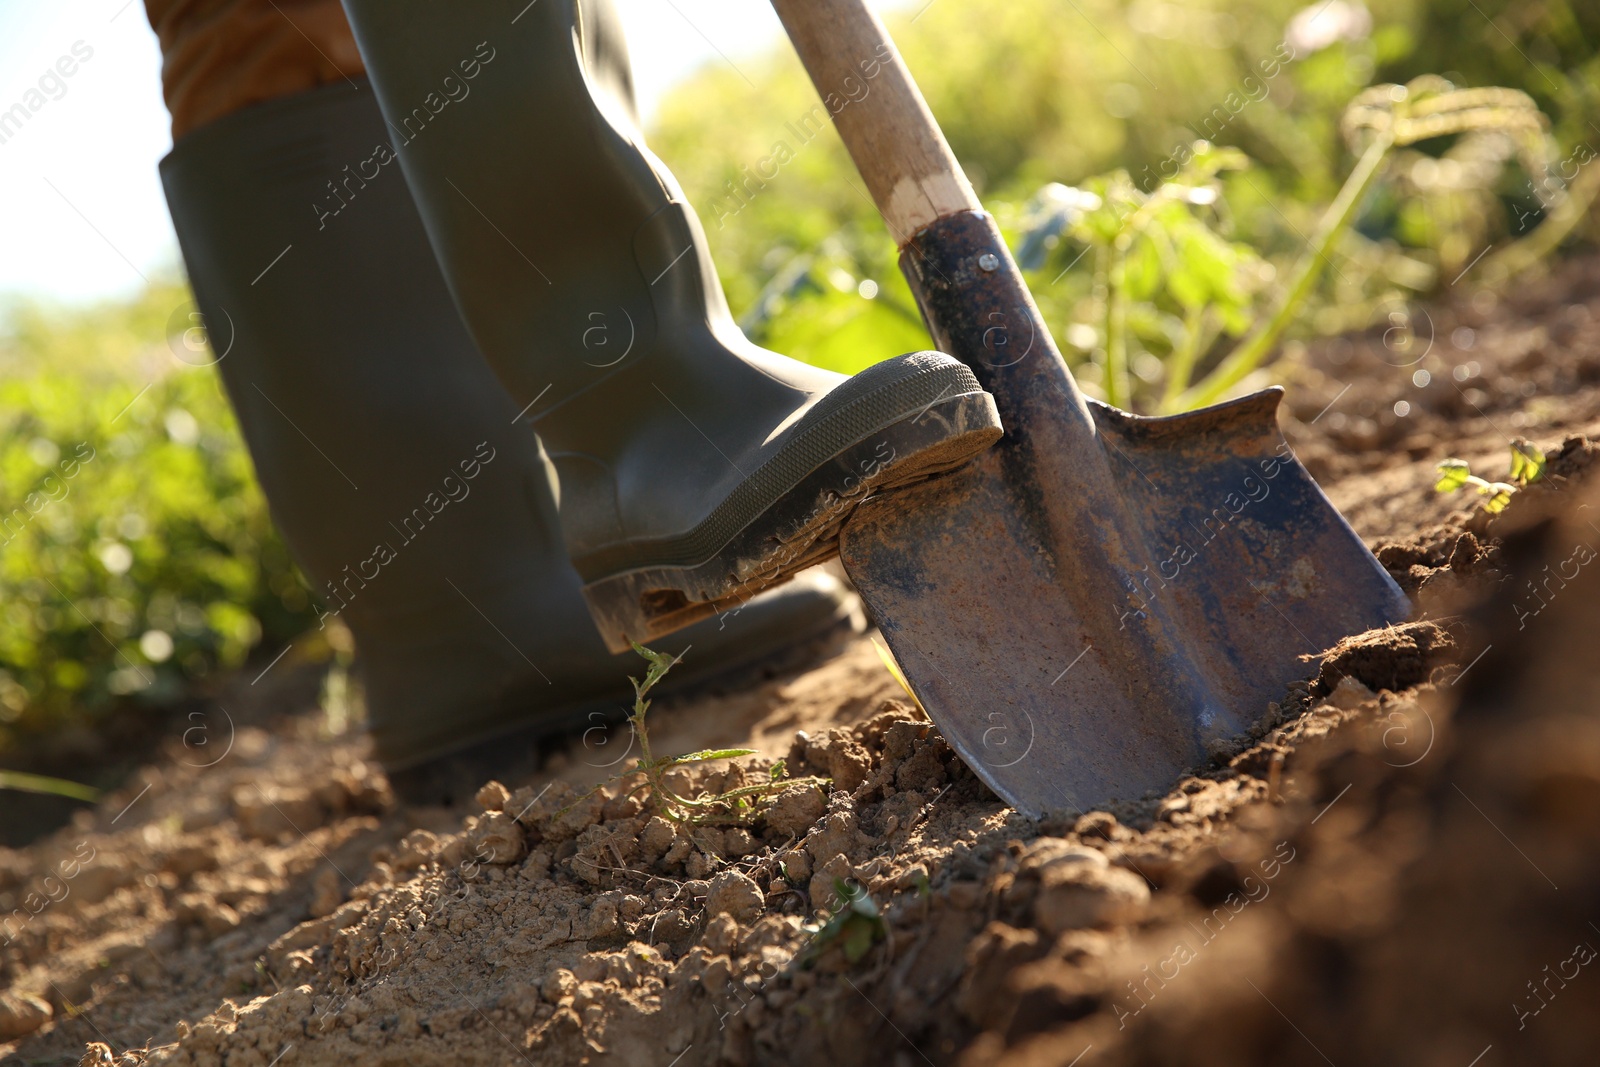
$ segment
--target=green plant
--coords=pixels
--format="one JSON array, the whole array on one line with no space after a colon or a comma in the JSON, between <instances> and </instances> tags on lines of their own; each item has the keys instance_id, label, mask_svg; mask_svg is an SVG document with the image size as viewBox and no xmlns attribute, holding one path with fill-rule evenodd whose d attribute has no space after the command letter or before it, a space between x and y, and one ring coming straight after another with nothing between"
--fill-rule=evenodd
<instances>
[{"instance_id":1,"label":"green plant","mask_svg":"<svg viewBox=\"0 0 1600 1067\"><path fill-rule=\"evenodd\" d=\"M864 888L836 877L832 880L836 904L827 920L803 928L812 936L804 952L802 966L809 965L830 948L837 945L849 963L858 962L877 942L888 937L888 929L876 904Z\"/></svg>"},{"instance_id":2,"label":"green plant","mask_svg":"<svg viewBox=\"0 0 1600 1067\"><path fill-rule=\"evenodd\" d=\"M666 780L669 771L693 764L754 755L753 748L706 749L677 756L656 756L652 753L646 717L652 701L647 696L681 658L657 652L634 642L633 650L646 660L647 669L642 679L629 677L635 692L635 701L627 720L640 746L640 755L634 765L613 780L623 780L636 775L640 778L624 795L642 794L651 811L674 821L691 824L745 823L758 813L762 804L777 793L798 784L824 785L828 779L817 777L790 778L781 759L766 772L765 780L717 793L688 797L676 793Z\"/></svg>"},{"instance_id":3,"label":"green plant","mask_svg":"<svg viewBox=\"0 0 1600 1067\"><path fill-rule=\"evenodd\" d=\"M1461 135L1458 147L1489 160L1493 176L1511 154L1530 172L1549 158L1544 117L1525 93L1506 89L1457 89L1442 77L1425 76L1405 85L1379 85L1360 93L1347 108L1340 126L1358 160L1335 199L1324 209L1285 281L1266 299L1257 299L1274 270L1247 245L1228 239L1224 172L1243 172L1251 165L1243 153L1197 141L1176 177L1145 193L1122 170L1056 197L1074 193L1084 207L1061 230L1094 254L1093 286L1102 395L1115 406L1134 407L1129 348L1136 342L1161 362L1143 377L1164 379L1156 408L1169 414L1216 402L1266 364L1290 328L1307 315L1320 279L1333 265L1394 150L1442 137ZM1190 379L1222 335L1239 339L1197 380Z\"/></svg>"},{"instance_id":4,"label":"green plant","mask_svg":"<svg viewBox=\"0 0 1600 1067\"><path fill-rule=\"evenodd\" d=\"M1498 514L1505 509L1516 492L1539 479L1543 474L1546 462L1541 451L1520 438L1510 444L1510 482L1492 482L1471 473L1469 463L1453 457L1442 461L1436 466L1440 476L1434 487L1437 492L1450 494L1471 485L1483 499L1478 503L1487 513Z\"/></svg>"},{"instance_id":5,"label":"green plant","mask_svg":"<svg viewBox=\"0 0 1600 1067\"><path fill-rule=\"evenodd\" d=\"M890 18L891 31L958 157L1022 263L1034 297L1085 389L1144 411L1179 411L1251 385L1275 359L1294 360L1300 339L1365 328L1416 296L1437 292L1463 276L1491 283L1541 262L1563 244L1600 237L1600 221L1587 208L1600 188L1590 121L1600 103L1600 15L1563 2L1514 8L1507 0L1430 0L1371 6L1371 29L1309 44L1289 29L1304 0L1153 4L1105 0L987 0ZM755 341L824 366L851 373L884 356L930 343L896 266L894 236L886 233L827 120L807 122L817 96L791 55L742 66L744 74L714 64L667 99L650 134L705 220L732 306ZM1138 198L1158 200L1138 222L1154 230L1210 231L1169 252L1131 235L1123 249L1093 247L1061 226L1064 205L1039 191L1096 191L1113 221L1139 210ZM1197 136L1250 165L1177 175ZM1166 273L1208 279L1203 297L1168 284ZM1446 69L1457 86L1506 86L1448 90L1419 76ZM1567 166L1545 175L1555 145ZM1550 116L1551 137L1528 99ZM1394 102L1394 85L1412 95Z\"/></svg>"},{"instance_id":6,"label":"green plant","mask_svg":"<svg viewBox=\"0 0 1600 1067\"><path fill-rule=\"evenodd\" d=\"M1359 159L1338 195L1323 215L1317 230L1276 303L1274 310L1201 382L1177 398L1177 407L1191 407L1213 402L1262 364L1301 309L1381 171L1392 150L1447 135L1507 135L1518 144L1525 159L1543 160L1545 119L1528 95L1509 89L1457 89L1444 78L1427 74L1404 85L1378 85L1365 90L1351 101L1341 121L1341 131Z\"/></svg>"},{"instance_id":7,"label":"green plant","mask_svg":"<svg viewBox=\"0 0 1600 1067\"><path fill-rule=\"evenodd\" d=\"M1244 153L1198 141L1177 176L1145 193L1124 170L1088 181L1078 190L1050 186L1031 209L1034 217L1053 210L1057 225L1043 224L1092 256L1092 298L1099 352L1101 392L1108 404L1133 407L1130 348L1167 354L1164 403L1179 402L1197 362L1221 332L1237 335L1249 325L1254 296L1270 275L1270 267L1246 245L1229 240L1223 233L1221 174L1249 166ZM1036 221L1028 229L1025 244L1043 231Z\"/></svg>"},{"instance_id":8,"label":"green plant","mask_svg":"<svg viewBox=\"0 0 1600 1067\"><path fill-rule=\"evenodd\" d=\"M168 701L213 672L238 666L259 641L281 644L314 622L313 604L274 528L214 370L177 362L162 331L188 325L170 312L185 300L181 286L156 285L132 301L85 311L62 312L30 305L14 309L0 346L0 539L0 747L70 728L100 724L130 702Z\"/></svg>"},{"instance_id":9,"label":"green plant","mask_svg":"<svg viewBox=\"0 0 1600 1067\"><path fill-rule=\"evenodd\" d=\"M45 794L92 802L98 799L99 791L90 786L60 778L9 770L0 770L0 789L4 789Z\"/></svg>"}]
</instances>

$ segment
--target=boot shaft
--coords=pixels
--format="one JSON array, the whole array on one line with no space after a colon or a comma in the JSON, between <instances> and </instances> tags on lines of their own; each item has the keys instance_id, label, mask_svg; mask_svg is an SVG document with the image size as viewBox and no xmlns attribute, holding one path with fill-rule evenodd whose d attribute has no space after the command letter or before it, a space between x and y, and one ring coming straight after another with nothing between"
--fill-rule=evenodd
<instances>
[{"instance_id":1,"label":"boot shaft","mask_svg":"<svg viewBox=\"0 0 1600 1067\"><path fill-rule=\"evenodd\" d=\"M502 560L508 571L567 566L557 538L550 472L536 439L460 325L367 87L337 85L246 109L189 134L161 166L180 242L218 367L279 526L329 608L363 627L397 627L397 619L459 600L442 578L463 549L465 527L498 531L523 546Z\"/></svg>"},{"instance_id":2,"label":"boot shaft","mask_svg":"<svg viewBox=\"0 0 1600 1067\"><path fill-rule=\"evenodd\" d=\"M668 169L649 151L640 128L621 28L612 4L598 0L543 0L533 4L478 0L442 5L415 0L347 0L347 10L447 282L477 343L556 451L591 451L592 416L560 417L561 406L637 364L658 359L657 377L668 373L693 391L718 388L704 373L705 363L671 357L680 351L756 352L732 321L698 220Z\"/></svg>"}]
</instances>

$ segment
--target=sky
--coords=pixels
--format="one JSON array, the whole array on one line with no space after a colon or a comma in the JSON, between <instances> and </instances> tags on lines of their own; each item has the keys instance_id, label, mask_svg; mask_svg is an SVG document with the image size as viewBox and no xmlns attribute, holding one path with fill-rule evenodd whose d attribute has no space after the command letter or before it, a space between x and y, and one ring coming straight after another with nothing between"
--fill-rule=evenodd
<instances>
[{"instance_id":1,"label":"sky","mask_svg":"<svg viewBox=\"0 0 1600 1067\"><path fill-rule=\"evenodd\" d=\"M151 273L177 263L176 246L156 167L172 145L161 94L159 50L138 0L0 0L0 115L44 84L44 102L19 129L0 131L0 294L26 294L75 303L132 294ZM758 0L618 0L628 36L641 104L647 119L664 93L704 64L747 61L782 41L782 29L768 3Z\"/></svg>"}]
</instances>

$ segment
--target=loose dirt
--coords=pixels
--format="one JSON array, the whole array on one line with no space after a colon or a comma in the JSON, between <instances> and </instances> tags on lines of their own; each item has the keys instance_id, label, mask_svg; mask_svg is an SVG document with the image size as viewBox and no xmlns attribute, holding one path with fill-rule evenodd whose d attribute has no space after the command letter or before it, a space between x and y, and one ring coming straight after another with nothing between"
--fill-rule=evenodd
<instances>
[{"instance_id":1,"label":"loose dirt","mask_svg":"<svg viewBox=\"0 0 1600 1067\"><path fill-rule=\"evenodd\" d=\"M795 785L748 823L686 829L653 815L615 787L590 793L631 751L624 731L578 738L529 781L484 784L470 812L401 808L330 700L297 681L260 712L186 723L131 781L48 839L0 854L0 1062L106 1064L815 1064L1410 1063L1443 1065L1592 1062L1600 925L1600 679L1589 662L1600 587L1600 502L1587 435L1600 434L1600 260L1584 260L1502 302L1481 295L1428 311L1429 331L1370 331L1313 346L1283 412L1289 440L1419 607L1412 622L1350 638L1313 663L1238 751L1175 782L1166 794L1038 825L1005 808L953 755L861 638L809 671L651 711L658 751L744 744L759 755L679 774L681 790L724 790L762 779L780 759L789 775L828 775L831 789ZM1550 471L1496 519L1431 491L1436 461L1455 454L1489 479L1504 478L1508 440L1519 435L1547 450Z\"/></svg>"}]
</instances>

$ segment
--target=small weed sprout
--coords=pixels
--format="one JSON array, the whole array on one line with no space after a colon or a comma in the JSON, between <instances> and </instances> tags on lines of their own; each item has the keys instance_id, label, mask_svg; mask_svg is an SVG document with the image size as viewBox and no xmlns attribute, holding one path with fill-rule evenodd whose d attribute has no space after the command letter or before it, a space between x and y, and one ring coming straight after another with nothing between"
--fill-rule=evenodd
<instances>
[{"instance_id":1,"label":"small weed sprout","mask_svg":"<svg viewBox=\"0 0 1600 1067\"><path fill-rule=\"evenodd\" d=\"M1440 476L1435 485L1435 490L1442 493L1454 492L1469 485L1474 486L1483 498L1479 505L1490 514L1497 514L1504 510L1517 489L1515 485L1505 482L1492 482L1471 473L1469 464L1463 460L1452 458L1440 462L1437 467Z\"/></svg>"},{"instance_id":2,"label":"small weed sprout","mask_svg":"<svg viewBox=\"0 0 1600 1067\"><path fill-rule=\"evenodd\" d=\"M1471 473L1469 464L1464 460L1450 458L1440 462L1436 467L1440 475L1434 489L1441 493L1455 492L1469 485L1475 488L1482 499L1478 503L1489 514L1498 514L1506 508L1515 492L1540 478L1545 470L1545 456L1534 446L1520 438L1510 444L1510 482L1492 482Z\"/></svg>"},{"instance_id":3,"label":"small weed sprout","mask_svg":"<svg viewBox=\"0 0 1600 1067\"><path fill-rule=\"evenodd\" d=\"M1518 438L1510 444L1510 479L1521 488L1539 479L1544 473L1546 462L1543 452L1524 439Z\"/></svg>"},{"instance_id":4,"label":"small weed sprout","mask_svg":"<svg viewBox=\"0 0 1600 1067\"><path fill-rule=\"evenodd\" d=\"M888 937L888 929L875 902L865 889L836 877L832 882L838 906L824 923L808 925L805 930L813 936L806 949L802 966L808 966L833 945L838 945L849 963L857 963L877 942Z\"/></svg>"},{"instance_id":5,"label":"small weed sprout","mask_svg":"<svg viewBox=\"0 0 1600 1067\"><path fill-rule=\"evenodd\" d=\"M648 662L644 678L630 678L635 691L635 702L627 720L639 742L641 755L634 765L612 779L617 782L637 774L641 779L626 795L643 793L649 810L673 821L694 825L722 823L737 824L747 823L772 796L797 784L825 785L829 779L819 777L789 778L783 760L778 761L767 771L765 780L723 792L689 797L679 795L666 782L667 771L691 764L754 755L756 750L740 748L706 749L682 755L657 757L652 753L646 718L651 702L647 696L681 658L633 644L633 649Z\"/></svg>"}]
</instances>

